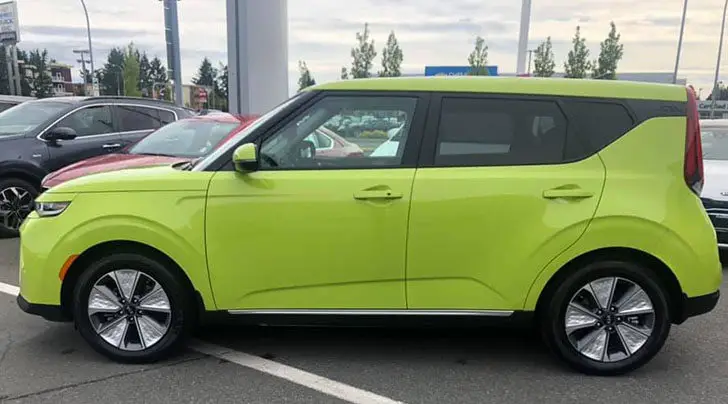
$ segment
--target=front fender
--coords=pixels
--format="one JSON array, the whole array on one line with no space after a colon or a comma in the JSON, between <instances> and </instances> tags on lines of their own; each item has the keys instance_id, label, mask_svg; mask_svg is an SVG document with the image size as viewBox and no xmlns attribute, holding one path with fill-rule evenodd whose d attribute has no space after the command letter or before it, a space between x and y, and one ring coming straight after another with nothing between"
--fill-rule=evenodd
<instances>
[{"instance_id":1,"label":"front fender","mask_svg":"<svg viewBox=\"0 0 728 404\"><path fill-rule=\"evenodd\" d=\"M204 240L204 193L164 192L154 196L147 193L97 194L81 194L73 197L69 194L53 194L54 200L73 199L68 209L59 216L51 218L38 218L34 212L24 224L21 235L21 252L24 267L21 271L21 280L39 272L46 281L21 282L21 291L27 299L55 300L60 290L59 271L70 257L81 254L98 245L116 241L136 242L151 247L165 254L183 270L202 297L206 309L212 311L215 307L207 269ZM42 290L26 292L26 285L43 285Z\"/></svg>"},{"instance_id":2,"label":"front fender","mask_svg":"<svg viewBox=\"0 0 728 404\"><path fill-rule=\"evenodd\" d=\"M44 168L29 161L15 160L8 160L4 161L0 161L0 177L9 177L14 175L23 178L32 179L34 184L40 184L41 180L49 173Z\"/></svg>"}]
</instances>

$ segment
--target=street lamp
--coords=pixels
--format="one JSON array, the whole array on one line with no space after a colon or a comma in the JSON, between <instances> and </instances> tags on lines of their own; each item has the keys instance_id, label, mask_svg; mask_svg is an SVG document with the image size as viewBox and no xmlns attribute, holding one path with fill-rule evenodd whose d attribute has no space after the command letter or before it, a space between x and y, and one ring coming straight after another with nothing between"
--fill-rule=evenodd
<instances>
[{"instance_id":1,"label":"street lamp","mask_svg":"<svg viewBox=\"0 0 728 404\"><path fill-rule=\"evenodd\" d=\"M726 0L724 6L719 44L717 61L716 65L714 83L712 99L711 106L710 118L713 119L714 117L717 98L718 98L720 94L719 83L719 75L722 53L723 42L725 26L726 18L726 12L728 9L728 0Z\"/></svg>"},{"instance_id":2,"label":"street lamp","mask_svg":"<svg viewBox=\"0 0 728 404\"><path fill-rule=\"evenodd\" d=\"M677 82L678 71L681 54L686 17L687 10L688 0L685 0L683 8L681 25L677 50L677 53L675 65L673 77L673 84L676 84Z\"/></svg>"},{"instance_id":3,"label":"street lamp","mask_svg":"<svg viewBox=\"0 0 728 404\"><path fill-rule=\"evenodd\" d=\"M91 35L90 24L88 13L84 0L80 0L81 3L84 10L87 25L88 47L91 69L92 82L93 90L93 95L98 97L98 87L95 75L95 70L94 65L92 45Z\"/></svg>"},{"instance_id":4,"label":"street lamp","mask_svg":"<svg viewBox=\"0 0 728 404\"><path fill-rule=\"evenodd\" d=\"M528 40L530 25L531 0L523 0L522 3L520 27L517 60L517 74L522 75L526 73L526 60L528 49Z\"/></svg>"}]
</instances>

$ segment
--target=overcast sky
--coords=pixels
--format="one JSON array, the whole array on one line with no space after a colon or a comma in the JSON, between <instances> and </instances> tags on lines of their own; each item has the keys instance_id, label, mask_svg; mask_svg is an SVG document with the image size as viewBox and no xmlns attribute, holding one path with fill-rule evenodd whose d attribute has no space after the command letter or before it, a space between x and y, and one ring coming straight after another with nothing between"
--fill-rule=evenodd
<instances>
[{"instance_id":1,"label":"overcast sky","mask_svg":"<svg viewBox=\"0 0 728 404\"><path fill-rule=\"evenodd\" d=\"M521 1L515 0L313 0L289 0L289 81L293 92L298 75L296 66L299 59L305 59L318 82L338 79L342 66L351 64L349 52L355 41L355 33L369 21L379 56L390 29L396 32L404 52L404 72L421 73L426 65L465 65L476 35L484 36L490 49L489 62L505 72L515 71ZM598 56L599 44L608 33L610 20L614 20L625 44L625 54L619 70L626 72L653 71L671 72L674 66L681 11L683 0L533 0L530 42L533 48L550 34L554 43L558 71L562 69L576 25L580 25L593 57ZM152 56L165 57L162 3L157 0L86 0L91 20L97 68L101 66L109 49L133 41ZM48 48L51 56L62 62L77 64L71 49L85 47L85 20L79 0L18 0L22 48ZM226 62L226 29L225 0L181 0L179 6L183 80L188 83L205 55L215 63ZM690 0L680 74L706 94L710 89L715 68L723 0ZM728 52L726 47L723 60L725 66Z\"/></svg>"}]
</instances>

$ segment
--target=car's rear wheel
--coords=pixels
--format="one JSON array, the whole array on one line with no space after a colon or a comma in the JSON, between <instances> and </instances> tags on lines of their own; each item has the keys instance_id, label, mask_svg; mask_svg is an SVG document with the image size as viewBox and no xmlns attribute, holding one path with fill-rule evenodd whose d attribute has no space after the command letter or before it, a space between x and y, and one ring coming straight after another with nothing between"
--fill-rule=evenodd
<instances>
[{"instance_id":1,"label":"car's rear wheel","mask_svg":"<svg viewBox=\"0 0 728 404\"><path fill-rule=\"evenodd\" d=\"M131 363L145 363L157 361L170 355L180 348L192 324L192 311L185 284L160 262L142 255L130 253L116 253L103 258L93 263L80 277L74 291L74 320L81 334L95 350L116 361Z\"/></svg>"},{"instance_id":2,"label":"car's rear wheel","mask_svg":"<svg viewBox=\"0 0 728 404\"><path fill-rule=\"evenodd\" d=\"M637 264L618 260L593 262L573 272L557 286L541 314L542 333L547 344L565 362L583 373L598 375L616 375L625 373L645 365L660 351L668 336L671 324L666 292L649 269Z\"/></svg>"},{"instance_id":3,"label":"car's rear wheel","mask_svg":"<svg viewBox=\"0 0 728 404\"><path fill-rule=\"evenodd\" d=\"M0 179L0 238L13 238L19 236L19 229L23 221L33 210L35 198L38 196L38 189L26 181L15 178Z\"/></svg>"}]
</instances>

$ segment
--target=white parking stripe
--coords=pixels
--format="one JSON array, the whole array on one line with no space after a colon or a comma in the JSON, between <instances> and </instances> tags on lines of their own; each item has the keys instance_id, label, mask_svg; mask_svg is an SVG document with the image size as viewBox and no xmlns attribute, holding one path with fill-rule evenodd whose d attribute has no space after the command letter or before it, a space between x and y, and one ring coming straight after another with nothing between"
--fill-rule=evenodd
<instances>
[{"instance_id":1,"label":"white parking stripe","mask_svg":"<svg viewBox=\"0 0 728 404\"><path fill-rule=\"evenodd\" d=\"M252 355L218 346L196 341L190 347L196 351L268 374L318 391L322 393L342 399L351 403L362 404L404 404L400 401L396 401L386 397L342 383L313 374L300 369Z\"/></svg>"},{"instance_id":2,"label":"white parking stripe","mask_svg":"<svg viewBox=\"0 0 728 404\"><path fill-rule=\"evenodd\" d=\"M17 297L19 293L19 289L18 287L0 282L0 293L3 293Z\"/></svg>"},{"instance_id":3,"label":"white parking stripe","mask_svg":"<svg viewBox=\"0 0 728 404\"><path fill-rule=\"evenodd\" d=\"M192 341L189 348L203 354L227 361L235 364L249 368L286 380L354 404L404 404L404 403L364 390L310 373L303 370L266 359L220 346L199 341ZM0 282L0 293L16 296L19 294L19 288L13 285Z\"/></svg>"}]
</instances>

